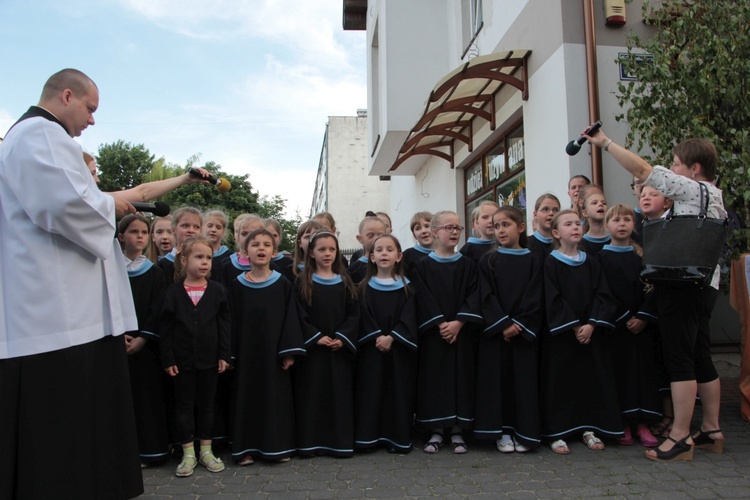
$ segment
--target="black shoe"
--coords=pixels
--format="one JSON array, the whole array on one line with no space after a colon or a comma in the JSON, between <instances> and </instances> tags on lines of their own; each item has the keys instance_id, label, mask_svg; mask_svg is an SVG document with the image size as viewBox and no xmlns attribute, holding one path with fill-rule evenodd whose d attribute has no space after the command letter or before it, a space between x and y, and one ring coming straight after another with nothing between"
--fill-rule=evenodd
<instances>
[{"instance_id":1,"label":"black shoe","mask_svg":"<svg viewBox=\"0 0 750 500\"><path fill-rule=\"evenodd\" d=\"M646 452L646 456L651 460L660 461L690 461L693 457L693 444L687 444L686 440L690 437L690 433L682 439L678 441L667 435L667 439L674 442L674 446L668 451L663 451L657 448L649 451L653 451L656 455L654 456Z\"/></svg>"},{"instance_id":2,"label":"black shoe","mask_svg":"<svg viewBox=\"0 0 750 500\"><path fill-rule=\"evenodd\" d=\"M708 450L718 454L722 454L724 446L725 439L714 439L710 438L711 434L721 433L720 429L709 431L699 431L693 438L695 447Z\"/></svg>"}]
</instances>

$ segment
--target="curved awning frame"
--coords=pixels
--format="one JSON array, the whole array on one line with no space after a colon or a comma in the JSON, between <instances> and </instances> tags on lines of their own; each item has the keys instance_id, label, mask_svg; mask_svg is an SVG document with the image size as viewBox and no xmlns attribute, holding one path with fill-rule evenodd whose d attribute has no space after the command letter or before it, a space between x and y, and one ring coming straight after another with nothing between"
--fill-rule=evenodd
<instances>
[{"instance_id":1,"label":"curved awning frame","mask_svg":"<svg viewBox=\"0 0 750 500\"><path fill-rule=\"evenodd\" d=\"M521 91L523 100L528 100L528 77L527 60L531 50L518 50L477 57L463 64L442 78L430 93L423 114L411 130L389 171L395 171L406 160L417 155L430 155L447 160L454 169L454 139L467 144L470 153L473 149L474 119L478 117L490 123L490 130L495 130L496 104L495 96L505 85L509 85Z\"/></svg>"}]
</instances>

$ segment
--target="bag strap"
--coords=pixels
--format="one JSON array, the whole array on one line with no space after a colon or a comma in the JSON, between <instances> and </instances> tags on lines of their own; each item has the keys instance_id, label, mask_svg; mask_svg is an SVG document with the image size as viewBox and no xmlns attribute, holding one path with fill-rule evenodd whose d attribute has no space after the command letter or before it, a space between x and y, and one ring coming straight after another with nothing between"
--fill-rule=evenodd
<instances>
[{"instance_id":1,"label":"bag strap","mask_svg":"<svg viewBox=\"0 0 750 500\"><path fill-rule=\"evenodd\" d=\"M706 219L709 206L709 197L708 188L701 181L697 181L699 185L700 189L700 206L699 217ZM704 205L704 198L706 203ZM704 197L704 191L705 192L705 199Z\"/></svg>"}]
</instances>

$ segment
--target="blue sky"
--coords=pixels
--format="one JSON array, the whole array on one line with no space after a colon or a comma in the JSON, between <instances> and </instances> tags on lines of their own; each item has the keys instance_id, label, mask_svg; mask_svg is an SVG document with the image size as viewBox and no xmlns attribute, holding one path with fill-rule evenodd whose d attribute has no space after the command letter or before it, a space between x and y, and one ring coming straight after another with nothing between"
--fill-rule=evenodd
<instances>
[{"instance_id":1,"label":"blue sky","mask_svg":"<svg viewBox=\"0 0 750 500\"><path fill-rule=\"evenodd\" d=\"M95 153L100 145L118 140L145 145L154 155L182 165L191 156L200 152L202 161L215 161L231 174L250 174L250 183L263 195L282 195L290 215L298 208L304 217L309 211L327 116L355 115L357 108L366 108L365 32L343 32L341 0L67 0L0 0L0 96L0 136L38 98L44 81L57 70L70 66L86 72L100 88L100 107L95 115L96 125L87 129L79 140L84 148Z\"/></svg>"}]
</instances>

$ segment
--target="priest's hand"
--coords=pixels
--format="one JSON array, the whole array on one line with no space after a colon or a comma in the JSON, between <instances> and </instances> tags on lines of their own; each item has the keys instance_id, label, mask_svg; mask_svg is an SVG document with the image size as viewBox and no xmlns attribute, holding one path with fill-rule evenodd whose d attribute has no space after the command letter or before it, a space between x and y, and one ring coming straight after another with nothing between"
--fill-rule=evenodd
<instances>
[{"instance_id":1,"label":"priest's hand","mask_svg":"<svg viewBox=\"0 0 750 500\"><path fill-rule=\"evenodd\" d=\"M115 210L117 217L122 217L128 214L132 214L136 213L136 209L133 206L125 197L121 192L117 192L113 193L104 193L113 197L115 204Z\"/></svg>"},{"instance_id":2,"label":"priest's hand","mask_svg":"<svg viewBox=\"0 0 750 500\"><path fill-rule=\"evenodd\" d=\"M229 363L222 359L219 359L218 364L218 373L224 373L229 367Z\"/></svg>"},{"instance_id":3,"label":"priest's hand","mask_svg":"<svg viewBox=\"0 0 750 500\"><path fill-rule=\"evenodd\" d=\"M179 371L176 365L173 365L166 368L165 369L166 373L171 376L173 377L179 374Z\"/></svg>"},{"instance_id":4,"label":"priest's hand","mask_svg":"<svg viewBox=\"0 0 750 500\"><path fill-rule=\"evenodd\" d=\"M294 358L292 357L284 357L282 360L282 369L284 370L288 370L294 363Z\"/></svg>"}]
</instances>

